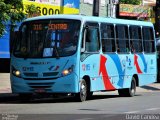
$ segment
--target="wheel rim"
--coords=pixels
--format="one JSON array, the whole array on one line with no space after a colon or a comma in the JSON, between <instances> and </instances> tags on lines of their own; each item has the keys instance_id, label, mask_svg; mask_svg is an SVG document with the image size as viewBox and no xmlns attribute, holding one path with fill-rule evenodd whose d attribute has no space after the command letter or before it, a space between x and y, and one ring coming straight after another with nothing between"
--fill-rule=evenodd
<instances>
[{"instance_id":1,"label":"wheel rim","mask_svg":"<svg viewBox=\"0 0 160 120\"><path fill-rule=\"evenodd\" d=\"M80 95L81 101L85 101L86 99L86 95L87 91L86 84L84 83L81 84Z\"/></svg>"}]
</instances>

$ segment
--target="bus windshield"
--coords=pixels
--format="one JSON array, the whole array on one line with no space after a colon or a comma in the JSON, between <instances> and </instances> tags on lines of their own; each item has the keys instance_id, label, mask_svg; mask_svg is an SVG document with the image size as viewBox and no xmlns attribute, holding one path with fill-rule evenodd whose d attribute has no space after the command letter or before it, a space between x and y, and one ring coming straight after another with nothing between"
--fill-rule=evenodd
<instances>
[{"instance_id":1,"label":"bus windshield","mask_svg":"<svg viewBox=\"0 0 160 120\"><path fill-rule=\"evenodd\" d=\"M14 55L17 57L24 58L22 57L29 58L37 58L56 57L63 57L72 55L76 52L78 44L78 41L80 29L80 21L76 20L58 19L54 19L50 20L42 20L34 21L24 22L20 28L20 33L21 33L14 47Z\"/></svg>"}]
</instances>

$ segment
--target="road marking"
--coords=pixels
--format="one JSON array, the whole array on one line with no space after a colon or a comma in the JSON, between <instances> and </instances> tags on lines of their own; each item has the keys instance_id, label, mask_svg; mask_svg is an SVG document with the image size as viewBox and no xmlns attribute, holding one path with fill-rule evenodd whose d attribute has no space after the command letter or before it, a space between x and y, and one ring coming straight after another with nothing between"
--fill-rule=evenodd
<instances>
[{"instance_id":1,"label":"road marking","mask_svg":"<svg viewBox=\"0 0 160 120\"><path fill-rule=\"evenodd\" d=\"M128 114L137 113L141 111L127 111L129 112L125 112L123 113Z\"/></svg>"}]
</instances>

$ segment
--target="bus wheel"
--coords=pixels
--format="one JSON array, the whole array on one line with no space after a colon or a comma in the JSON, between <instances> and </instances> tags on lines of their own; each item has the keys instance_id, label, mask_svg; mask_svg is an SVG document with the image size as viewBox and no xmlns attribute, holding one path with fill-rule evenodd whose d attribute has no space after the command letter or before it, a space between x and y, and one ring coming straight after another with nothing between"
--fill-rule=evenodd
<instances>
[{"instance_id":1,"label":"bus wheel","mask_svg":"<svg viewBox=\"0 0 160 120\"><path fill-rule=\"evenodd\" d=\"M32 96L32 94L26 93L21 93L20 95L19 93L19 98L21 102L29 102L31 100Z\"/></svg>"},{"instance_id":2,"label":"bus wheel","mask_svg":"<svg viewBox=\"0 0 160 120\"><path fill-rule=\"evenodd\" d=\"M123 89L119 89L118 92L120 96L131 97L135 96L136 90L136 81L134 77L132 78L131 87L129 88Z\"/></svg>"},{"instance_id":3,"label":"bus wheel","mask_svg":"<svg viewBox=\"0 0 160 120\"><path fill-rule=\"evenodd\" d=\"M77 101L78 101L82 102L86 100L87 96L87 85L85 80L82 80L80 86L80 92L75 95L77 96L75 96Z\"/></svg>"}]
</instances>

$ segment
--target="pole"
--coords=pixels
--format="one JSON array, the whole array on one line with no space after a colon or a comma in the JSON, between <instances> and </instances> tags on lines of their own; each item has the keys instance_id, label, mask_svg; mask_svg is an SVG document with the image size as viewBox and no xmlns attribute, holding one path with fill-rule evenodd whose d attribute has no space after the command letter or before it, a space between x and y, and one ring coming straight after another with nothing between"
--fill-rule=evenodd
<instances>
[{"instance_id":1,"label":"pole","mask_svg":"<svg viewBox=\"0 0 160 120\"><path fill-rule=\"evenodd\" d=\"M156 37L160 37L160 6L159 8L160 4L160 1L158 0L157 0L155 8L155 27L156 33Z\"/></svg>"},{"instance_id":2,"label":"pole","mask_svg":"<svg viewBox=\"0 0 160 120\"><path fill-rule=\"evenodd\" d=\"M63 14L64 10L64 0L60 0L60 14Z\"/></svg>"},{"instance_id":3,"label":"pole","mask_svg":"<svg viewBox=\"0 0 160 120\"><path fill-rule=\"evenodd\" d=\"M100 0L93 0L93 8L92 15L95 16L99 16L99 10L100 4Z\"/></svg>"}]
</instances>

